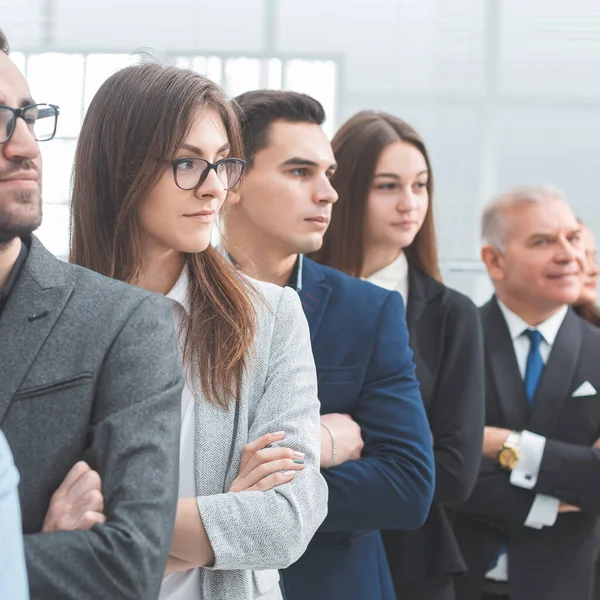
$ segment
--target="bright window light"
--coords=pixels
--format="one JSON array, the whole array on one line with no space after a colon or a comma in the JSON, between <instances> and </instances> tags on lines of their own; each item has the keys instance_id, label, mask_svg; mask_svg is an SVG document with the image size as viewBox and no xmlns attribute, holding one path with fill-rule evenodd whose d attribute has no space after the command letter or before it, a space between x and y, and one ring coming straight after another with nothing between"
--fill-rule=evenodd
<instances>
[{"instance_id":1,"label":"bright window light","mask_svg":"<svg viewBox=\"0 0 600 600\"><path fill-rule=\"evenodd\" d=\"M260 62L258 59L246 58L238 58L234 59L228 59L225 64L225 90L228 96L233 98L247 91L256 89L260 87Z\"/></svg>"},{"instance_id":2,"label":"bright window light","mask_svg":"<svg viewBox=\"0 0 600 600\"><path fill-rule=\"evenodd\" d=\"M314 97L321 102L325 110L326 118L324 129L328 136L332 138L335 119L336 64L332 61L301 60L290 60L285 67L285 75L284 79L286 89L302 92Z\"/></svg>"},{"instance_id":3,"label":"bright window light","mask_svg":"<svg viewBox=\"0 0 600 600\"><path fill-rule=\"evenodd\" d=\"M82 124L83 110L83 102L84 56L77 54L66 54L47 53L31 56L28 61L27 78L33 97L38 102L57 104L60 108L56 137L77 137Z\"/></svg>"},{"instance_id":4,"label":"bright window light","mask_svg":"<svg viewBox=\"0 0 600 600\"><path fill-rule=\"evenodd\" d=\"M281 60L277 59L270 59L268 63L268 89L281 89L283 81L283 64Z\"/></svg>"},{"instance_id":5,"label":"bright window light","mask_svg":"<svg viewBox=\"0 0 600 600\"><path fill-rule=\"evenodd\" d=\"M131 54L92 54L87 57L85 82L84 105L85 110L86 110L94 96L104 81L117 71L121 69L139 62L139 57Z\"/></svg>"},{"instance_id":6,"label":"bright window light","mask_svg":"<svg viewBox=\"0 0 600 600\"><path fill-rule=\"evenodd\" d=\"M23 75L26 75L26 58L24 54L19 52L11 52L10 57L19 69Z\"/></svg>"}]
</instances>

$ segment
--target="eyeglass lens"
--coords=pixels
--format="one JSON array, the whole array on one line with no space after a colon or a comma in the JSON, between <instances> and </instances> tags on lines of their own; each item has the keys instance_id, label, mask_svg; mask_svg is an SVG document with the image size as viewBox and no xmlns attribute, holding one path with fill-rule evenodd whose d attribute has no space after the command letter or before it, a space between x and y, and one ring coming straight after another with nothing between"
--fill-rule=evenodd
<instances>
[{"instance_id":1,"label":"eyeglass lens","mask_svg":"<svg viewBox=\"0 0 600 600\"><path fill-rule=\"evenodd\" d=\"M29 129L37 141L47 141L53 138L56 128L58 114L56 110L53 106L46 104L39 104L26 108L24 115L24 119ZM4 107L0 107L0 144L8 141L12 135L16 126L17 118L14 112L8 108Z\"/></svg>"},{"instance_id":2,"label":"eyeglass lens","mask_svg":"<svg viewBox=\"0 0 600 600\"><path fill-rule=\"evenodd\" d=\"M175 171L178 186L183 189L190 190L195 188L200 185L205 180L208 175L209 163L203 159L196 158L177 163ZM233 160L226 160L217 163L216 172L219 179L223 185L225 190L229 190L237 184L242 174L243 168L243 162L232 159Z\"/></svg>"}]
</instances>

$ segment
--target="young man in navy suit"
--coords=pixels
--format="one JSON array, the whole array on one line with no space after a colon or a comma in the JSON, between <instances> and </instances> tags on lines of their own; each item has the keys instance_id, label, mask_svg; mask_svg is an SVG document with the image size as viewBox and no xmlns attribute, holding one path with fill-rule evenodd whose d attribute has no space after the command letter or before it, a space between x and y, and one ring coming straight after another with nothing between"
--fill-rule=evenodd
<instances>
[{"instance_id":1,"label":"young man in navy suit","mask_svg":"<svg viewBox=\"0 0 600 600\"><path fill-rule=\"evenodd\" d=\"M483 244L482 257L495 288L495 295L481 310L485 344L486 376L486 422L481 469L473 494L461 509L454 526L469 571L456 581L457 600L591 600L600 538L600 417L598 357L600 353L600 330L581 319L568 307L580 297L583 258L579 224L561 192L551 186L521 186L493 200L484 213L482 221Z\"/></svg>"},{"instance_id":2,"label":"young man in navy suit","mask_svg":"<svg viewBox=\"0 0 600 600\"><path fill-rule=\"evenodd\" d=\"M232 196L226 216L224 242L231 260L250 276L297 289L309 323L319 382L319 394L322 407L322 469L329 486L329 515L302 558L283 573L282 586L287 600L396 600L378 529L416 529L424 523L432 498L434 474L431 436L415 376L401 296L317 264L303 256L320 248L337 196L329 180L336 167L331 146L321 127L325 117L321 104L306 95L279 91L255 91L236 98L244 114L242 121L248 169L238 193Z\"/></svg>"}]
</instances>

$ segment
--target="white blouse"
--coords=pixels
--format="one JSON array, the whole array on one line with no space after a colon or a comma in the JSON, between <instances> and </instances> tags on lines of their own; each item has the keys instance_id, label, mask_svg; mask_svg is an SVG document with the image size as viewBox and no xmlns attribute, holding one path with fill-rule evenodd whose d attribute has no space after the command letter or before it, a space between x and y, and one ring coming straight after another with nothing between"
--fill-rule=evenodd
<instances>
[{"instance_id":1,"label":"white blouse","mask_svg":"<svg viewBox=\"0 0 600 600\"><path fill-rule=\"evenodd\" d=\"M195 402L189 365L185 365L186 380L182 395L182 420L180 444L179 483L179 490L178 497L183 498L196 498L194 445L195 423ZM202 600L201 582L202 572L200 568L171 574L164 577L161 588L159 600ZM179 334L180 344L183 344L184 336L182 331L184 318L189 311L188 296L188 268L186 264L179 278L167 296L172 302L172 308L175 324Z\"/></svg>"},{"instance_id":2,"label":"white blouse","mask_svg":"<svg viewBox=\"0 0 600 600\"><path fill-rule=\"evenodd\" d=\"M407 259L403 251L393 262L379 271L365 278L365 280L386 289L399 292L404 300L405 310L408 297L408 277L409 267Z\"/></svg>"}]
</instances>

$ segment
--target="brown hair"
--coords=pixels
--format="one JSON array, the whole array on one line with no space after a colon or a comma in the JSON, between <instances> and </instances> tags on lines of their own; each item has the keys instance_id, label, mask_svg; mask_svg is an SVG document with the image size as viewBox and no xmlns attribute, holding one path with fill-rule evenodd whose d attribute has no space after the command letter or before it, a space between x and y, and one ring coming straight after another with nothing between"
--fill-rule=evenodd
<instances>
[{"instance_id":1,"label":"brown hair","mask_svg":"<svg viewBox=\"0 0 600 600\"><path fill-rule=\"evenodd\" d=\"M233 156L241 156L243 151L237 118L223 91L206 77L188 70L151 64L127 67L113 75L100 87L87 112L76 148L71 209L71 261L110 277L133 283L139 280L141 268L140 241L142 235L138 219L138 207L166 170L165 161L173 158L189 132L199 107L216 111L224 123ZM203 392L208 399L226 408L230 402L239 398L247 353L254 339L256 321L249 287L229 263L210 245L205 252L185 255L190 275L190 308L183 356L196 362Z\"/></svg>"},{"instance_id":2,"label":"brown hair","mask_svg":"<svg viewBox=\"0 0 600 600\"><path fill-rule=\"evenodd\" d=\"M572 307L575 313L583 319L596 327L600 327L600 309L597 305L591 304L577 304Z\"/></svg>"},{"instance_id":3,"label":"brown hair","mask_svg":"<svg viewBox=\"0 0 600 600\"><path fill-rule=\"evenodd\" d=\"M434 278L441 281L438 259L432 202L433 198L433 177L430 161L424 142L414 129L401 119L385 113L370 111L363 111L350 118L338 131L331 142L338 167L331 181L339 196L339 201L333 205L331 224L325 236L322 248L313 255L315 260L357 277L362 276L365 251L365 221L367 201L378 161L383 150L392 143L402 141L413 145L424 157L429 174L427 186L429 205L423 224L411 245L404 249L408 262Z\"/></svg>"},{"instance_id":4,"label":"brown hair","mask_svg":"<svg viewBox=\"0 0 600 600\"><path fill-rule=\"evenodd\" d=\"M0 51L1 51L8 55L10 51L9 45L6 36L2 30L0 28Z\"/></svg>"},{"instance_id":5,"label":"brown hair","mask_svg":"<svg viewBox=\"0 0 600 600\"><path fill-rule=\"evenodd\" d=\"M238 105L243 113L241 120L242 134L246 159L251 167L254 156L268 145L268 136L270 125L279 120L298 123L308 123L322 125L325 120L325 112L320 102L305 94L291 91L269 90L255 90L237 96L234 100Z\"/></svg>"}]
</instances>

